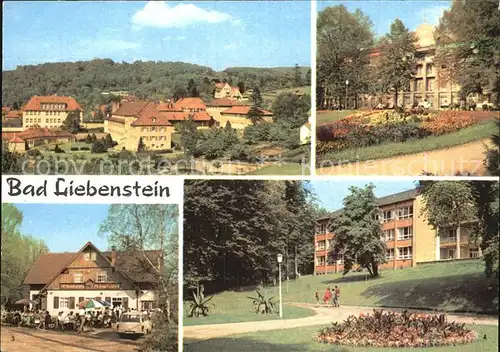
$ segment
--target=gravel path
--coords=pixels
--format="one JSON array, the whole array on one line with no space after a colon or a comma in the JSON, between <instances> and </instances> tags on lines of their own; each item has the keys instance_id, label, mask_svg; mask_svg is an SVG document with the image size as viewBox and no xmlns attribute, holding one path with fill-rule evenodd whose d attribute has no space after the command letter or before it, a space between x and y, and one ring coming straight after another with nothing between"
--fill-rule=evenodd
<instances>
[{"instance_id":1,"label":"gravel path","mask_svg":"<svg viewBox=\"0 0 500 352\"><path fill-rule=\"evenodd\" d=\"M294 306L312 309L317 313L313 316L304 318L292 319L272 320L264 321L206 325L192 326L187 326L183 328L183 333L185 341L204 340L237 334L271 330L287 329L301 327L317 325L323 325L328 326L331 322L344 320L350 315L358 315L361 313L367 314L373 312L373 309L381 309L374 307L342 306L338 308L318 306L313 304L301 303L289 303ZM485 316L466 314L447 314L449 321L455 321L468 324L489 325L494 325L498 326L498 319ZM403 309L392 309L391 310L400 311ZM431 314L428 312L422 311L422 313Z\"/></svg>"}]
</instances>

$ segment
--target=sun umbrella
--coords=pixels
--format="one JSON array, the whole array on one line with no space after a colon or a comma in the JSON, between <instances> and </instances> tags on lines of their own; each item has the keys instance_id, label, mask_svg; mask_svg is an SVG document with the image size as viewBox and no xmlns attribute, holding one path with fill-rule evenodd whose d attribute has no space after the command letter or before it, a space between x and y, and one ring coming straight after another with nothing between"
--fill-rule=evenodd
<instances>
[{"instance_id":1,"label":"sun umbrella","mask_svg":"<svg viewBox=\"0 0 500 352\"><path fill-rule=\"evenodd\" d=\"M34 300L25 299L21 299L17 301L16 300L15 304L21 304L25 305L32 304L37 304L38 302Z\"/></svg>"},{"instance_id":2,"label":"sun umbrella","mask_svg":"<svg viewBox=\"0 0 500 352\"><path fill-rule=\"evenodd\" d=\"M79 303L79 307L82 308L90 309L93 308L99 308L108 307L112 305L108 302L104 301L100 301L93 299L88 299Z\"/></svg>"}]
</instances>

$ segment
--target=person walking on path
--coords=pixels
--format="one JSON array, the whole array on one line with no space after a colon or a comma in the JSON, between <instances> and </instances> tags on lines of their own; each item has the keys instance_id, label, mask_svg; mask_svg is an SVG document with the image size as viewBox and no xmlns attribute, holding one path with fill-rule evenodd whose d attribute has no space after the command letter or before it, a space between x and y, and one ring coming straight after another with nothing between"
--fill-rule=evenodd
<instances>
[{"instance_id":1,"label":"person walking on path","mask_svg":"<svg viewBox=\"0 0 500 352\"><path fill-rule=\"evenodd\" d=\"M319 307L320 304L320 298L318 289L316 289L315 292L315 296L316 302Z\"/></svg>"},{"instance_id":2,"label":"person walking on path","mask_svg":"<svg viewBox=\"0 0 500 352\"><path fill-rule=\"evenodd\" d=\"M324 301L324 305L328 305L329 300L330 301L332 294L331 296L331 291L329 287L328 287L325 292L323 299Z\"/></svg>"},{"instance_id":3,"label":"person walking on path","mask_svg":"<svg viewBox=\"0 0 500 352\"><path fill-rule=\"evenodd\" d=\"M80 308L79 313L79 322L80 324L78 329L78 333L80 333L84 332L84 326L86 319L86 313L85 308Z\"/></svg>"},{"instance_id":4,"label":"person walking on path","mask_svg":"<svg viewBox=\"0 0 500 352\"><path fill-rule=\"evenodd\" d=\"M333 297L333 306L335 307L339 307L339 306L340 288L336 285L335 285Z\"/></svg>"}]
</instances>

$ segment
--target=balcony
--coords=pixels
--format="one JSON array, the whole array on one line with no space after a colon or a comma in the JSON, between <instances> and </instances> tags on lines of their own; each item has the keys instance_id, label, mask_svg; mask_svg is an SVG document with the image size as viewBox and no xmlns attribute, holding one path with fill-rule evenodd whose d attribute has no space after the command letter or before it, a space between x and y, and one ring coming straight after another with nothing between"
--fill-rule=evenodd
<instances>
[{"instance_id":1,"label":"balcony","mask_svg":"<svg viewBox=\"0 0 500 352\"><path fill-rule=\"evenodd\" d=\"M440 237L440 243L441 245L446 244L455 244L457 240L457 237L455 236L451 237ZM463 235L461 236L460 237L460 243L467 243L469 242L469 238L467 235Z\"/></svg>"}]
</instances>

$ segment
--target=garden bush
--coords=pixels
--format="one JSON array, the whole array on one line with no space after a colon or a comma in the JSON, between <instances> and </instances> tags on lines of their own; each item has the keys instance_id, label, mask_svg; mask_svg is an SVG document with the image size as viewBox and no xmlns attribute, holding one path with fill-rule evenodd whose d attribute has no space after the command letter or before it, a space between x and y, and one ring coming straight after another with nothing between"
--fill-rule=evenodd
<instances>
[{"instance_id":1,"label":"garden bush","mask_svg":"<svg viewBox=\"0 0 500 352\"><path fill-rule=\"evenodd\" d=\"M374 314L362 314L358 317L350 316L344 321L340 323L334 322L330 327L322 329L316 337L319 342L337 345L361 347L384 347L388 348L429 347L464 344L474 342L477 337L475 331L465 328L465 324L459 324L455 322L448 323L445 315L426 315L409 312L405 310L401 313L395 312L383 312L383 310L374 310Z\"/></svg>"},{"instance_id":2,"label":"garden bush","mask_svg":"<svg viewBox=\"0 0 500 352\"><path fill-rule=\"evenodd\" d=\"M71 147L70 150L73 151L79 151L79 148L77 147Z\"/></svg>"},{"instance_id":3,"label":"garden bush","mask_svg":"<svg viewBox=\"0 0 500 352\"><path fill-rule=\"evenodd\" d=\"M80 146L80 151L89 151L90 149L90 147L82 146L81 148Z\"/></svg>"},{"instance_id":4,"label":"garden bush","mask_svg":"<svg viewBox=\"0 0 500 352\"><path fill-rule=\"evenodd\" d=\"M27 155L33 157L41 156L42 154L40 150L38 149L30 149L27 151Z\"/></svg>"}]
</instances>

